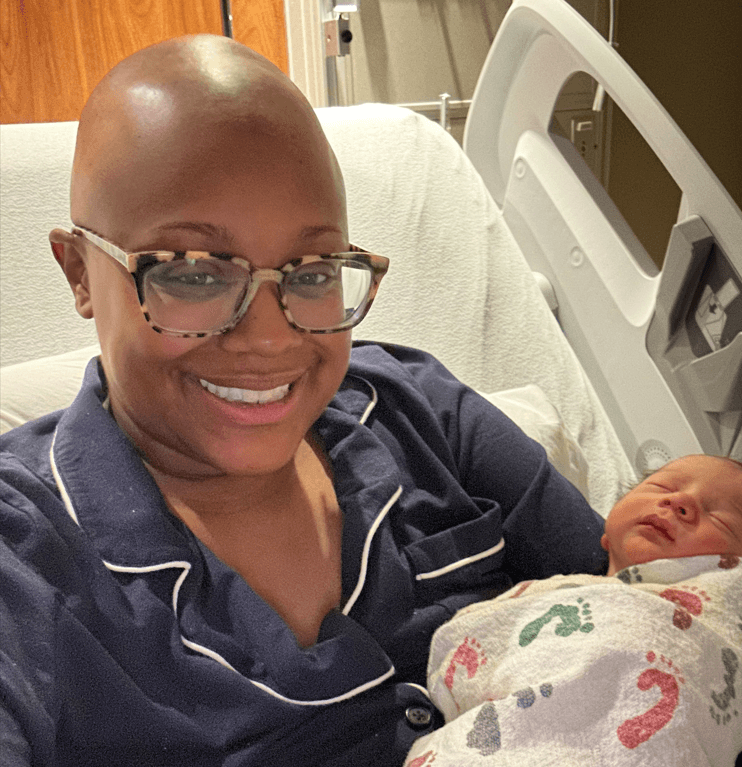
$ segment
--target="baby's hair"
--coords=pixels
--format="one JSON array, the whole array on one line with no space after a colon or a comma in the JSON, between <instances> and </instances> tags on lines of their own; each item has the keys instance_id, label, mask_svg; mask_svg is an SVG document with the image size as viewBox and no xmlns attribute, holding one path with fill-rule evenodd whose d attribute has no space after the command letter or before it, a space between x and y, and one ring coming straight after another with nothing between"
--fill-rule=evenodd
<instances>
[{"instance_id":1,"label":"baby's hair","mask_svg":"<svg viewBox=\"0 0 742 767\"><path fill-rule=\"evenodd\" d=\"M630 482L622 482L615 500L616 502L634 489L659 469L650 469L646 468L637 478Z\"/></svg>"}]
</instances>

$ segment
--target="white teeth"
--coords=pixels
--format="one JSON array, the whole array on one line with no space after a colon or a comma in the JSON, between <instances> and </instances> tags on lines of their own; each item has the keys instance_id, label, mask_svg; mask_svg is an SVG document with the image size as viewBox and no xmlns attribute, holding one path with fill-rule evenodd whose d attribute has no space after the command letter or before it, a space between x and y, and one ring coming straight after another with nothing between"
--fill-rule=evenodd
<instances>
[{"instance_id":1,"label":"white teeth","mask_svg":"<svg viewBox=\"0 0 742 767\"><path fill-rule=\"evenodd\" d=\"M234 387L226 387L218 386L203 379L199 379L201 385L210 392L223 399L230 401L239 401L251 404L263 404L278 401L284 398L288 393L290 386L289 384L283 385L270 390L254 390L242 389Z\"/></svg>"}]
</instances>

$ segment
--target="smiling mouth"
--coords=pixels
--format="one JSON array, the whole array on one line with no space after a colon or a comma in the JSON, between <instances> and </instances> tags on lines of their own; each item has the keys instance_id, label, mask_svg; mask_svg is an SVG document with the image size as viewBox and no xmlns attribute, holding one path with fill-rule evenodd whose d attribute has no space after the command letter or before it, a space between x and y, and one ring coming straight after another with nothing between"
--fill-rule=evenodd
<instances>
[{"instance_id":1,"label":"smiling mouth","mask_svg":"<svg viewBox=\"0 0 742 767\"><path fill-rule=\"evenodd\" d=\"M249 404L266 404L276 402L285 398L288 394L291 388L292 384L287 384L268 390L255 390L243 389L235 387L226 387L218 386L203 379L198 379L203 388L220 398L230 402L239 402Z\"/></svg>"}]
</instances>

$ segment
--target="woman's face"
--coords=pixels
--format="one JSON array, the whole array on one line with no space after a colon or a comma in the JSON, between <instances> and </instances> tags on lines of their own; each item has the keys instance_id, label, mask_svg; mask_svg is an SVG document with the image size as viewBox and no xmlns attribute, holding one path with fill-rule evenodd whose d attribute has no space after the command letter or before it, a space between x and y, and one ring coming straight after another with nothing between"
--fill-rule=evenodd
<instances>
[{"instance_id":1,"label":"woman's face","mask_svg":"<svg viewBox=\"0 0 742 767\"><path fill-rule=\"evenodd\" d=\"M262 475L277 470L291 459L303 438L333 396L346 373L350 351L350 331L325 335L300 332L289 326L279 306L275 284L262 284L238 327L224 335L198 339L173 338L155 332L143 318L131 275L119 264L90 244L82 245L92 314L97 324L113 416L156 469L170 475L193 478L220 475ZM117 175L108 191L110 212L103 231L84 220L78 221L127 251L159 250L210 250L242 255L257 267L278 269L291 259L305 255L348 250L343 184L322 140L309 137L292 146L262 130L246 136L245 128L225 127L217 137L199 135L165 148L164 156L141 160ZM263 405L235 402L229 389L248 390L248 398L259 392L273 401Z\"/></svg>"}]
</instances>

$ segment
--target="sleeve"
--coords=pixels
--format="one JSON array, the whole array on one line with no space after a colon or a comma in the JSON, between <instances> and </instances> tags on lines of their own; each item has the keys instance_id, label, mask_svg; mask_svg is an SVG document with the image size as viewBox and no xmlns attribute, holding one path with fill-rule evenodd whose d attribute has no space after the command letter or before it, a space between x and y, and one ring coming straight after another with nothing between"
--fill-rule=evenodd
<instances>
[{"instance_id":1,"label":"sleeve","mask_svg":"<svg viewBox=\"0 0 742 767\"><path fill-rule=\"evenodd\" d=\"M6 709L4 701L0 710L0 763L6 767L29 767L33 764L31 756L31 748L19 724L10 711Z\"/></svg>"},{"instance_id":2,"label":"sleeve","mask_svg":"<svg viewBox=\"0 0 742 767\"><path fill-rule=\"evenodd\" d=\"M456 378L440 363L427 353L403 347L384 346L384 350L398 361L433 411L448 444L458 481L470 497L490 499L500 505L505 543L504 568L515 582L577 572L600 574L607 569L607 556L600 546L604 523L602 518L591 508L581 493L551 466L542 447L530 438L501 411Z\"/></svg>"},{"instance_id":3,"label":"sleeve","mask_svg":"<svg viewBox=\"0 0 742 767\"><path fill-rule=\"evenodd\" d=\"M54 726L51 712L55 700L54 673L54 642L53 629L58 602L54 591L39 574L41 568L59 566L61 562L52 540L40 531L34 513L33 502L15 487L0 479L0 764L15 767L37 764L52 764L54 760Z\"/></svg>"}]
</instances>

